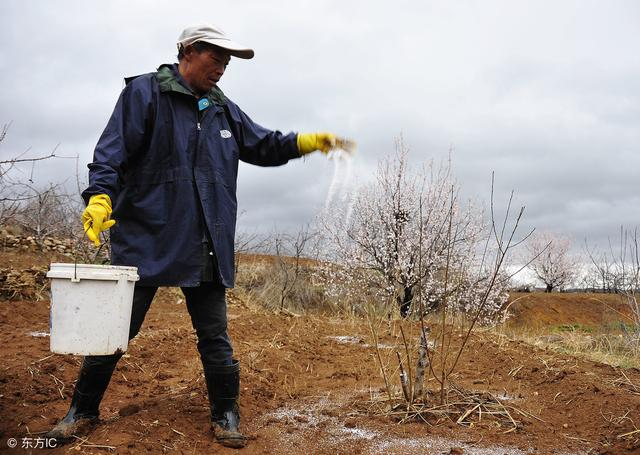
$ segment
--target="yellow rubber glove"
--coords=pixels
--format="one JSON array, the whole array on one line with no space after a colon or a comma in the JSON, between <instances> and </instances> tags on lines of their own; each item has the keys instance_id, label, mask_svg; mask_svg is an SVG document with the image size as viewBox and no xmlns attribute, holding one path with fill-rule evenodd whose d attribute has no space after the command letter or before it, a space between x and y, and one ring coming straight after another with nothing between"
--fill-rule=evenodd
<instances>
[{"instance_id":1,"label":"yellow rubber glove","mask_svg":"<svg viewBox=\"0 0 640 455\"><path fill-rule=\"evenodd\" d=\"M112 208L110 197L105 194L99 194L91 197L87 206L82 215L82 220L85 232L88 238L94 242L95 246L100 246L100 241L99 236L101 232L106 230L113 226L117 221L110 219Z\"/></svg>"},{"instance_id":2,"label":"yellow rubber glove","mask_svg":"<svg viewBox=\"0 0 640 455\"><path fill-rule=\"evenodd\" d=\"M297 145L301 156L305 155L314 151L318 150L327 155L331 150L340 149L352 154L355 152L356 144L354 141L334 135L333 133L299 133L297 137Z\"/></svg>"},{"instance_id":3,"label":"yellow rubber glove","mask_svg":"<svg viewBox=\"0 0 640 455\"><path fill-rule=\"evenodd\" d=\"M301 156L318 150L326 154L336 146L336 137L333 133L299 133L297 136L297 145Z\"/></svg>"}]
</instances>

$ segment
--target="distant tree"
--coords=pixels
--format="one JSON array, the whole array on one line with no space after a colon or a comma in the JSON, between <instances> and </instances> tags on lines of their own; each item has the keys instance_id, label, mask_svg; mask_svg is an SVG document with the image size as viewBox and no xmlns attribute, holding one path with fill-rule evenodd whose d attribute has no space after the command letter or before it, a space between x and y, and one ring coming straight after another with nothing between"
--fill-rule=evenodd
<instances>
[{"instance_id":1,"label":"distant tree","mask_svg":"<svg viewBox=\"0 0 640 455\"><path fill-rule=\"evenodd\" d=\"M234 272L237 276L240 266L241 256L250 253L256 253L264 249L268 246L268 240L265 236L261 235L256 232L250 232L238 229L236 232L234 240L234 247L235 257ZM240 221L245 212L243 210L238 217L238 221Z\"/></svg>"},{"instance_id":2,"label":"distant tree","mask_svg":"<svg viewBox=\"0 0 640 455\"><path fill-rule=\"evenodd\" d=\"M49 184L44 190L32 185L22 184L25 189L22 193L24 200L14 216L15 222L20 225L25 232L33 236L37 244L43 246L45 237L57 236L69 238L80 224L74 211L70 196L63 192L60 185Z\"/></svg>"},{"instance_id":3,"label":"distant tree","mask_svg":"<svg viewBox=\"0 0 640 455\"><path fill-rule=\"evenodd\" d=\"M577 275L576 266L576 262L570 254L571 240L567 237L549 232L540 232L532 236L527 247L531 259L528 266L540 282L544 284L547 293L555 290L562 289L571 284Z\"/></svg>"},{"instance_id":4,"label":"distant tree","mask_svg":"<svg viewBox=\"0 0 640 455\"><path fill-rule=\"evenodd\" d=\"M591 247L585 242L585 250L590 262L583 279L585 288L606 293L617 293L621 284L621 279L619 270L617 270L615 259L610 251L602 251Z\"/></svg>"},{"instance_id":5,"label":"distant tree","mask_svg":"<svg viewBox=\"0 0 640 455\"><path fill-rule=\"evenodd\" d=\"M620 293L624 296L629 309L630 309L633 321L633 325L632 329L627 335L633 343L635 352L640 352L640 304L638 301L638 293L640 293L640 233L638 228L624 230L621 226L619 248L615 257L612 250L612 255L615 259L615 266L618 271L620 285Z\"/></svg>"},{"instance_id":6,"label":"distant tree","mask_svg":"<svg viewBox=\"0 0 640 455\"><path fill-rule=\"evenodd\" d=\"M596 248L590 248L586 243L586 249L592 264L592 269L604 291L620 294L630 310L630 329L625 325L625 333L632 345L635 352L640 352L640 304L637 297L640 292L640 232L638 227L627 229L621 226L618 238L613 241L609 239L607 250L600 250Z\"/></svg>"},{"instance_id":7,"label":"distant tree","mask_svg":"<svg viewBox=\"0 0 640 455\"><path fill-rule=\"evenodd\" d=\"M11 222L15 221L15 217L20 210L22 203L29 200L31 196L25 184L33 183L31 177L23 176L19 178L14 175L20 165L29 164L34 167L37 162L55 157L55 148L50 154L32 158L23 156L30 151L28 148L25 152L6 158L0 159L0 226L3 226ZM0 145L5 139L11 124L4 124L0 130Z\"/></svg>"},{"instance_id":8,"label":"distant tree","mask_svg":"<svg viewBox=\"0 0 640 455\"><path fill-rule=\"evenodd\" d=\"M591 247L585 241L585 250L590 261L591 265L588 282L592 285L591 287L607 293L623 293L637 287L633 285L637 271L634 267L640 260L637 247L638 243L638 228L628 230L621 227L618 238L613 241L610 237L606 248Z\"/></svg>"},{"instance_id":9,"label":"distant tree","mask_svg":"<svg viewBox=\"0 0 640 455\"><path fill-rule=\"evenodd\" d=\"M273 235L274 262L276 274L275 280L278 291L278 310L285 311L286 301L291 300L294 296L296 286L298 285L303 274L303 261L307 254L309 245L316 234L310 230L308 226L304 226L295 235L291 235L282 233L277 233Z\"/></svg>"}]
</instances>

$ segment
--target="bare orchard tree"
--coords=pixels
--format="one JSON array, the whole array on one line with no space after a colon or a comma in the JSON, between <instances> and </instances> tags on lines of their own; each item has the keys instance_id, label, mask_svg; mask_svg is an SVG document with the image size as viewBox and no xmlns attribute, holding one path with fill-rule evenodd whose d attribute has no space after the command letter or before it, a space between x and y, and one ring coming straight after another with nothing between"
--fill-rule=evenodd
<instances>
[{"instance_id":1,"label":"bare orchard tree","mask_svg":"<svg viewBox=\"0 0 640 455\"><path fill-rule=\"evenodd\" d=\"M618 274L614 267L614 262L608 253L594 250L585 244L586 255L589 259L590 263L585 272L583 279L583 284L584 288L595 292L610 293L617 293L620 284Z\"/></svg>"},{"instance_id":2,"label":"bare orchard tree","mask_svg":"<svg viewBox=\"0 0 640 455\"><path fill-rule=\"evenodd\" d=\"M303 262L309 249L309 245L315 235L307 226L302 228L294 235L278 233L274 234L273 238L274 258L275 268L277 275L278 301L278 307L279 311L285 311L286 301L292 299L303 272Z\"/></svg>"},{"instance_id":3,"label":"bare orchard tree","mask_svg":"<svg viewBox=\"0 0 640 455\"><path fill-rule=\"evenodd\" d=\"M32 235L39 246L43 246L44 238L55 236L70 238L77 227L77 216L73 209L74 205L71 202L71 197L63 192L60 185L50 184L42 189L32 185L22 184L25 189L22 193L25 198L15 216L15 221L28 233Z\"/></svg>"},{"instance_id":4,"label":"bare orchard tree","mask_svg":"<svg viewBox=\"0 0 640 455\"><path fill-rule=\"evenodd\" d=\"M547 293L555 290L562 289L571 284L576 277L576 262L570 253L571 242L568 237L548 232L540 232L533 235L528 243L527 248L531 260L528 266L540 282L544 284Z\"/></svg>"},{"instance_id":5,"label":"bare orchard tree","mask_svg":"<svg viewBox=\"0 0 640 455\"><path fill-rule=\"evenodd\" d=\"M240 231L236 233L234 241L235 262L234 273L237 275L239 269L242 256L251 253L257 252L263 249L267 244L267 240L258 233L254 232L253 233L246 231Z\"/></svg>"},{"instance_id":6,"label":"bare orchard tree","mask_svg":"<svg viewBox=\"0 0 640 455\"><path fill-rule=\"evenodd\" d=\"M620 272L622 287L621 291L631 312L633 320L633 329L630 335L633 342L635 352L640 351L640 305L638 301L638 294L640 291L640 234L637 227L632 230L627 230L621 229L620 248L619 253L616 258L616 266Z\"/></svg>"},{"instance_id":7,"label":"bare orchard tree","mask_svg":"<svg viewBox=\"0 0 640 455\"><path fill-rule=\"evenodd\" d=\"M55 148L50 154L31 158L25 156L30 150L28 149L24 152L5 159L0 158L0 226L4 226L14 221L16 215L20 209L23 202L28 200L30 196L22 184L27 182L32 183L31 178L25 176L18 178L17 176L20 166L31 165L31 174L33 173L33 169L37 162L55 157ZM11 124L4 124L0 130L0 145L5 139Z\"/></svg>"},{"instance_id":8,"label":"bare orchard tree","mask_svg":"<svg viewBox=\"0 0 640 455\"><path fill-rule=\"evenodd\" d=\"M609 238L608 249L603 251L596 248L590 248L587 244L586 248L594 270L597 272L603 290L619 294L623 296L630 310L635 334L636 349L640 349L640 305L638 301L638 294L640 290L640 235L639 228L625 229L621 226L618 239L614 241Z\"/></svg>"},{"instance_id":9,"label":"bare orchard tree","mask_svg":"<svg viewBox=\"0 0 640 455\"><path fill-rule=\"evenodd\" d=\"M600 291L604 293L621 293L625 288L626 282L628 279L628 268L625 270L625 262L620 260L621 253L628 253L628 245L630 234L621 227L618 240L614 242L609 237L607 247L603 248L599 248L596 246L590 246L585 240L585 251L591 263L586 276L585 283L589 288Z\"/></svg>"},{"instance_id":10,"label":"bare orchard tree","mask_svg":"<svg viewBox=\"0 0 640 455\"><path fill-rule=\"evenodd\" d=\"M6 189L1 187L2 183L0 181L0 226L6 226L12 222L19 208L19 200L13 194L9 194Z\"/></svg>"},{"instance_id":11,"label":"bare orchard tree","mask_svg":"<svg viewBox=\"0 0 640 455\"><path fill-rule=\"evenodd\" d=\"M418 295L426 302L426 311L436 309L449 295L466 296L456 300L455 305L468 308L473 305L474 296L487 280L477 272L479 244L482 233L486 231L481 214L470 204L462 204L459 198L458 186L452 176L449 162L439 164L431 163L416 173L408 166L408 150L400 138L396 144L396 152L379 163L375 181L360 188L350 204L342 210L334 209L323 217L325 236L324 245L326 264L323 274L329 294L342 301L354 301L352 309L371 300L391 302L404 318L416 310L415 300ZM447 280L455 285L443 286ZM496 293L496 306L501 305Z\"/></svg>"},{"instance_id":12,"label":"bare orchard tree","mask_svg":"<svg viewBox=\"0 0 640 455\"><path fill-rule=\"evenodd\" d=\"M628 323L623 325L625 337L634 353L640 353L640 305L638 298L640 291L640 232L638 227L627 229L621 226L618 239L609 239L607 250L603 251L586 246L594 269L598 271L606 271L607 275L602 280L608 291L619 294L629 309Z\"/></svg>"},{"instance_id":13,"label":"bare orchard tree","mask_svg":"<svg viewBox=\"0 0 640 455\"><path fill-rule=\"evenodd\" d=\"M234 263L234 272L237 276L240 265L241 257L245 254L258 252L266 248L268 243L266 237L256 232L249 232L245 230L238 230L235 235L234 242L234 250L235 254ZM239 220L245 213L244 211L239 214Z\"/></svg>"}]
</instances>

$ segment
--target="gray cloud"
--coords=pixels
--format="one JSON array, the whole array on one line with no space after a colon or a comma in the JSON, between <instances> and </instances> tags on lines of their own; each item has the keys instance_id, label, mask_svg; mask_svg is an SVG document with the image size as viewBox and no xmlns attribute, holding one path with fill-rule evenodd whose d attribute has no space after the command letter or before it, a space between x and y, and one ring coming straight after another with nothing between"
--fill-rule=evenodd
<instances>
[{"instance_id":1,"label":"gray cloud","mask_svg":"<svg viewBox=\"0 0 640 455\"><path fill-rule=\"evenodd\" d=\"M147 72L175 58L175 39L183 27L194 22L211 21L219 24L236 40L256 47L256 58L250 61L232 60L221 88L259 124L284 131L330 130L357 139L359 146L356 168L359 181L370 179L377 160L394 149L394 137L403 133L413 164L447 156L451 148L454 166L464 193L487 203L492 171L496 173L496 198L505 199L513 188L519 204L527 206L527 225L560 231L578 238L604 239L616 233L619 225L637 225L640 129L640 69L635 48L640 40L640 5L632 0L603 3L535 1L390 2L374 1L225 2L187 1L178 9L173 2L110 2L7 0L0 3L0 42L4 43L0 66L0 123L13 122L8 137L0 146L1 158L32 147L34 153L47 152L60 142L60 154L79 155L83 165L91 159L92 150L120 93L124 76ZM240 168L239 189L241 224L247 228L281 226L291 229L312 219L324 205L334 165L316 156L276 169ZM38 169L37 177L43 182L62 180L74 172L66 161Z\"/></svg>"}]
</instances>

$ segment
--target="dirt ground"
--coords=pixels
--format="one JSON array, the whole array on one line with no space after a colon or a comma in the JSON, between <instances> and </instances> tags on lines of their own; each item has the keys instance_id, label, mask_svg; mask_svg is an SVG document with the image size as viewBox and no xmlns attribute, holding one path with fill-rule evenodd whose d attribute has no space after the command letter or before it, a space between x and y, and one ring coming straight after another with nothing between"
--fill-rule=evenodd
<instances>
[{"instance_id":1,"label":"dirt ground","mask_svg":"<svg viewBox=\"0 0 640 455\"><path fill-rule=\"evenodd\" d=\"M492 393L508 408L518 425L515 432L486 415L465 427L448 420L436 425L415 420L400 423L399 417L371 412L386 395L366 320L315 315L296 316L270 313L246 303L240 291L229 294L230 333L242 366L242 395L240 400L243 428L251 439L242 454L397 454L640 453L640 386L640 369L620 369L554 353L487 332L474 335L453 381L466 390ZM49 453L181 453L190 454L235 452L216 445L209 430L206 392L193 330L180 291L166 288L155 299L142 330L117 368L101 408L102 423L87 438ZM0 298L0 342L3 348L0 369L0 450L19 454L22 437L36 438L67 412L81 358L49 353L49 303L44 292L27 299L11 300ZM57 259L30 252L0 251L0 267L19 269L42 267ZM380 350L392 350L399 342L399 334L385 328L380 333ZM524 308L515 318L531 318L545 311ZM19 440L16 450L6 447L10 437Z\"/></svg>"},{"instance_id":2,"label":"dirt ground","mask_svg":"<svg viewBox=\"0 0 640 455\"><path fill-rule=\"evenodd\" d=\"M508 321L510 326L524 327L532 331L543 331L549 327L578 326L583 329L596 331L614 328L621 323L631 324L633 320L628 306L621 295L593 293L555 293L513 293L510 297L512 304L510 308L511 316Z\"/></svg>"}]
</instances>

